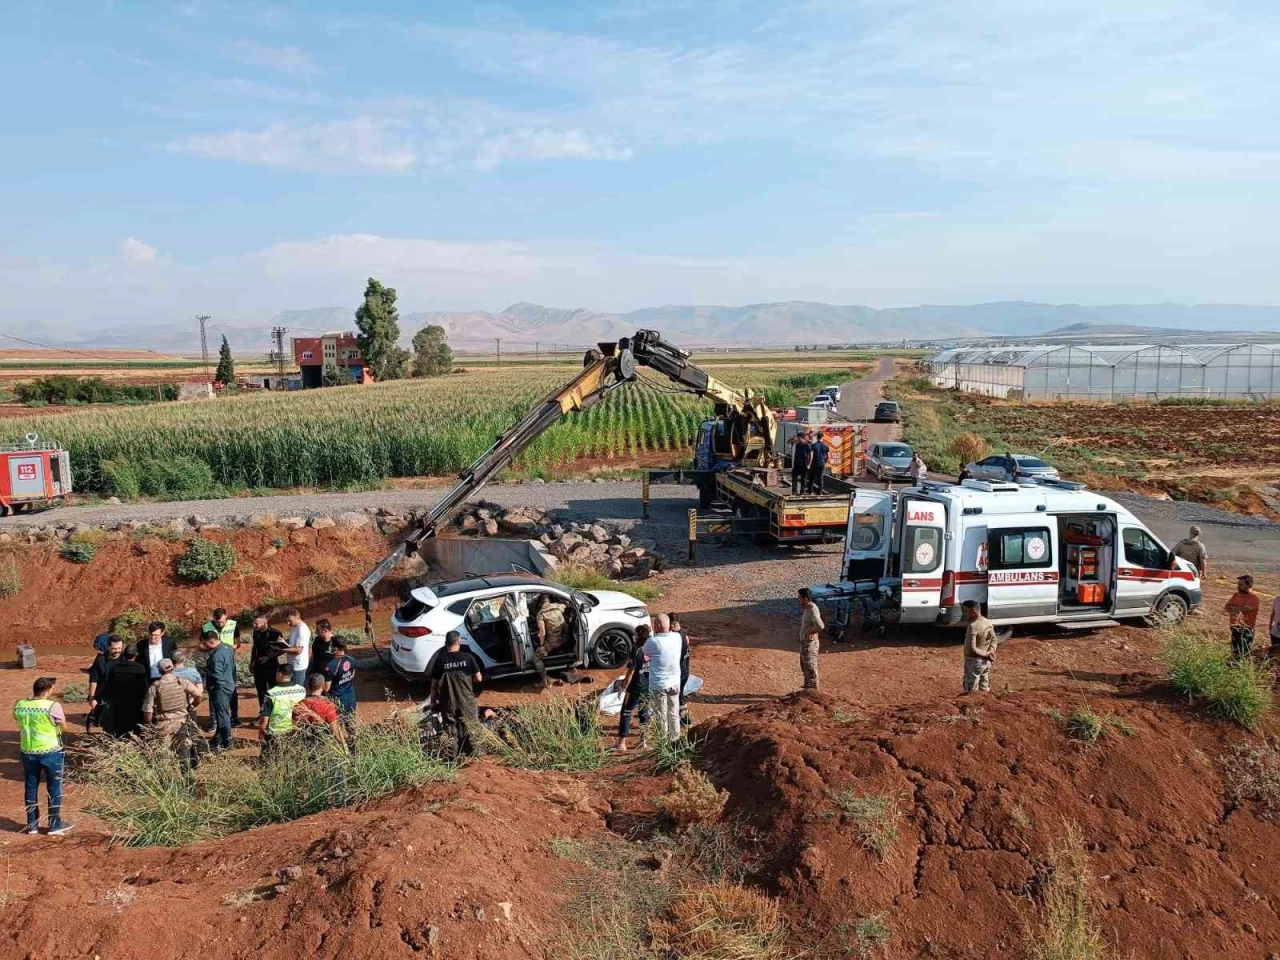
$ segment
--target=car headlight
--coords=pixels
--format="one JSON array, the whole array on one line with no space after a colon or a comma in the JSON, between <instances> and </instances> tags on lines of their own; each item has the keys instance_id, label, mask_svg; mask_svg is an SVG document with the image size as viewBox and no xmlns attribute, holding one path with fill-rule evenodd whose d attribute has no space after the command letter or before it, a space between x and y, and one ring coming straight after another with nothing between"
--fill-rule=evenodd
<instances>
[{"instance_id":1,"label":"car headlight","mask_svg":"<svg viewBox=\"0 0 1280 960\"><path fill-rule=\"evenodd\" d=\"M623 612L629 616L638 619L648 617L649 613L646 607L633 607L629 608L625 608Z\"/></svg>"}]
</instances>

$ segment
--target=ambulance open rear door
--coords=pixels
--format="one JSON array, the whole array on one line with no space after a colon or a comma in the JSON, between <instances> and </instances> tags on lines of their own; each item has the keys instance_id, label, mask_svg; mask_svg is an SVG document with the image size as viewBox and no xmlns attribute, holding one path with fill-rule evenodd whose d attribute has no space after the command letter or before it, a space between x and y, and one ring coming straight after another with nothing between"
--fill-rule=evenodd
<instances>
[{"instance_id":1,"label":"ambulance open rear door","mask_svg":"<svg viewBox=\"0 0 1280 960\"><path fill-rule=\"evenodd\" d=\"M902 587L900 623L933 623L939 617L943 579L946 516L943 504L929 500L906 499L901 508L903 512L899 565Z\"/></svg>"},{"instance_id":2,"label":"ambulance open rear door","mask_svg":"<svg viewBox=\"0 0 1280 960\"><path fill-rule=\"evenodd\" d=\"M889 551L892 540L894 499L891 493L857 488L851 505L847 529L842 579L853 582L881 579L886 576Z\"/></svg>"}]
</instances>

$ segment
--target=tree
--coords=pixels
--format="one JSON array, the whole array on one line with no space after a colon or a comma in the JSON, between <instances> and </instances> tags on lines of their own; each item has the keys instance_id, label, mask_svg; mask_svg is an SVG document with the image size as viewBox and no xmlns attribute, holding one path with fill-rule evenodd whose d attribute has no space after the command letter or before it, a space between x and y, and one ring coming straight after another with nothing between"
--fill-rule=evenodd
<instances>
[{"instance_id":1,"label":"tree","mask_svg":"<svg viewBox=\"0 0 1280 960\"><path fill-rule=\"evenodd\" d=\"M352 382L349 376L344 376L337 364L328 364L323 367L322 382L322 386L327 387L347 385Z\"/></svg>"},{"instance_id":2,"label":"tree","mask_svg":"<svg viewBox=\"0 0 1280 960\"><path fill-rule=\"evenodd\" d=\"M369 278L364 296L364 303L354 312L358 330L357 341L362 354L375 379L380 382L405 377L409 353L398 347L397 342L400 333L395 289L383 286L376 278Z\"/></svg>"},{"instance_id":3,"label":"tree","mask_svg":"<svg viewBox=\"0 0 1280 960\"><path fill-rule=\"evenodd\" d=\"M214 381L227 385L234 385L235 378L234 362L227 338L224 334L220 348L218 362L215 373Z\"/></svg>"},{"instance_id":4,"label":"tree","mask_svg":"<svg viewBox=\"0 0 1280 960\"><path fill-rule=\"evenodd\" d=\"M447 342L447 331L441 326L432 324L418 331L412 341L413 353L412 376L417 377L435 376L449 373L452 369L453 357L452 351Z\"/></svg>"}]
</instances>

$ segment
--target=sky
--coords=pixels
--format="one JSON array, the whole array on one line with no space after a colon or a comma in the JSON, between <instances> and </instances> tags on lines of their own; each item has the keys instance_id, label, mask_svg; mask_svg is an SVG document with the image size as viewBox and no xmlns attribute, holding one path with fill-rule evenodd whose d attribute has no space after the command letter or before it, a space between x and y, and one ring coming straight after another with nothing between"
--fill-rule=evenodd
<instances>
[{"instance_id":1,"label":"sky","mask_svg":"<svg viewBox=\"0 0 1280 960\"><path fill-rule=\"evenodd\" d=\"M1263 0L936 0L792 0L622 0L593 3L281 3L9 0L0 14L0 329L49 336L131 323L186 323L193 314L267 325L277 310L356 305L370 274L399 289L402 310L500 309L513 301L617 311L662 304L808 300L881 306L1021 300L1094 304L1164 302L1280 303L1280 125L1280 8Z\"/></svg>"}]
</instances>

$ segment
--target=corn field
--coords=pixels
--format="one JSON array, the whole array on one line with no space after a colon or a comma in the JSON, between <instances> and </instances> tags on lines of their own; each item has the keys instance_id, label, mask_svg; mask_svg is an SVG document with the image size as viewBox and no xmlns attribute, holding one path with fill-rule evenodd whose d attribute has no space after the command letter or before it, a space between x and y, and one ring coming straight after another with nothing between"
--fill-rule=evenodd
<instances>
[{"instance_id":1,"label":"corn field","mask_svg":"<svg viewBox=\"0 0 1280 960\"><path fill-rule=\"evenodd\" d=\"M437 378L286 393L262 393L207 401L77 412L55 417L9 419L0 424L0 438L15 443L31 430L71 451L74 485L81 491L116 492L103 466L112 462L157 463L191 457L208 465L215 484L227 489L349 486L378 483L390 477L448 475L463 469L539 400L573 376L574 367L542 367L478 370ZM529 472L552 469L582 458L625 458L643 451L682 451L689 447L702 420L711 415L711 404L654 379L623 387L584 414L571 414L538 438L517 464ZM772 399L806 391L776 367L717 365L714 375L734 386L768 388ZM848 362L811 375L849 379Z\"/></svg>"}]
</instances>

